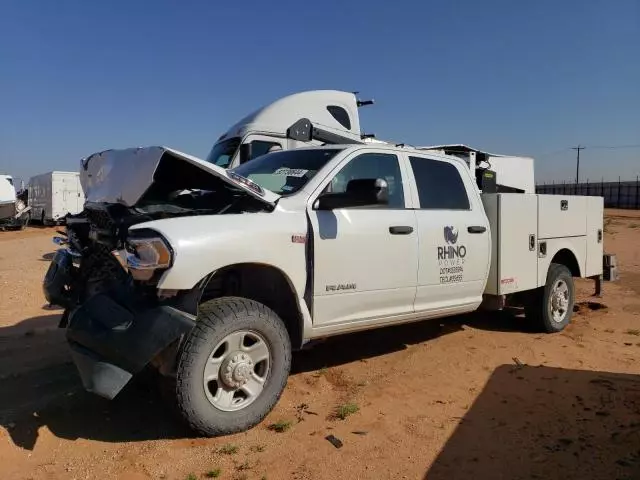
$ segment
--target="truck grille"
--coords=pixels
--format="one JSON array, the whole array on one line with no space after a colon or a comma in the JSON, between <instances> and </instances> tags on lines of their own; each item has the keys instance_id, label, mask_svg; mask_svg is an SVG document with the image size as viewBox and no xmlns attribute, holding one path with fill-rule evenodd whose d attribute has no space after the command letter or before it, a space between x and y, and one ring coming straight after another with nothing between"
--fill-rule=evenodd
<instances>
[{"instance_id":1,"label":"truck grille","mask_svg":"<svg viewBox=\"0 0 640 480\"><path fill-rule=\"evenodd\" d=\"M89 223L89 230L88 235L90 239L109 248L111 250L116 248L118 243L118 224L107 208L95 207L86 207L86 217Z\"/></svg>"},{"instance_id":2,"label":"truck grille","mask_svg":"<svg viewBox=\"0 0 640 480\"><path fill-rule=\"evenodd\" d=\"M113 220L109 214L106 210L98 209L87 209L86 211L87 217L92 227L94 227L100 230L106 230L115 232L116 225Z\"/></svg>"}]
</instances>

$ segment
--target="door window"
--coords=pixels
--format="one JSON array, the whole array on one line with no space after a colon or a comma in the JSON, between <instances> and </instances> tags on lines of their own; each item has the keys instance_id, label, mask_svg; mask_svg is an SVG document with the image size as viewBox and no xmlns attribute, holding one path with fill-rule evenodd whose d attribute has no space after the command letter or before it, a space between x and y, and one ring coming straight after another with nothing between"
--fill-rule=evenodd
<instances>
[{"instance_id":1,"label":"door window","mask_svg":"<svg viewBox=\"0 0 640 480\"><path fill-rule=\"evenodd\" d=\"M279 143L260 140L255 140L251 142L251 157L246 161L249 161L268 153L276 151L282 150L282 146Z\"/></svg>"},{"instance_id":2,"label":"door window","mask_svg":"<svg viewBox=\"0 0 640 480\"><path fill-rule=\"evenodd\" d=\"M222 141L218 142L215 144L207 157L206 161L223 168L227 168L240 144L240 138L235 137Z\"/></svg>"},{"instance_id":3,"label":"door window","mask_svg":"<svg viewBox=\"0 0 640 480\"><path fill-rule=\"evenodd\" d=\"M418 191L421 209L458 210L470 210L470 204L466 189L458 170L452 163L436 160L409 156L410 162L414 175Z\"/></svg>"},{"instance_id":4,"label":"door window","mask_svg":"<svg viewBox=\"0 0 640 480\"><path fill-rule=\"evenodd\" d=\"M332 105L327 107L327 109L334 119L340 123L343 127L347 129L351 129L351 124L349 116L346 110L339 106Z\"/></svg>"},{"instance_id":5,"label":"door window","mask_svg":"<svg viewBox=\"0 0 640 480\"><path fill-rule=\"evenodd\" d=\"M404 192L401 173L397 156L391 154L375 153L366 153L358 156L353 159L337 173L325 190L325 192L338 193L345 193L348 181L359 179L375 179L380 178L387 181L389 190L389 202L387 208L405 208Z\"/></svg>"}]
</instances>

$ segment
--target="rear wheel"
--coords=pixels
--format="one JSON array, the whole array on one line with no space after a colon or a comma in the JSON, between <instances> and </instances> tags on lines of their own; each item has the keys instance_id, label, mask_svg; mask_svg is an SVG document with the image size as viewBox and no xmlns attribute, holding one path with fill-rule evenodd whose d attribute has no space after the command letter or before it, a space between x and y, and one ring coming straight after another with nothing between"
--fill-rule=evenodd
<instances>
[{"instance_id":1,"label":"rear wheel","mask_svg":"<svg viewBox=\"0 0 640 480\"><path fill-rule=\"evenodd\" d=\"M263 420L280 398L286 384L291 364L291 346L288 333L282 320L269 308L252 300L234 297L224 297L206 302L200 306L196 325L186 340L179 359L176 377L176 390L178 406L183 416L194 430L208 436L225 435L249 429Z\"/></svg>"},{"instance_id":2,"label":"rear wheel","mask_svg":"<svg viewBox=\"0 0 640 480\"><path fill-rule=\"evenodd\" d=\"M525 316L538 323L543 330L548 333L560 332L569 324L573 314L573 309L575 302L575 289L572 274L566 266L552 263L549 268L545 286L535 291L525 306Z\"/></svg>"}]
</instances>

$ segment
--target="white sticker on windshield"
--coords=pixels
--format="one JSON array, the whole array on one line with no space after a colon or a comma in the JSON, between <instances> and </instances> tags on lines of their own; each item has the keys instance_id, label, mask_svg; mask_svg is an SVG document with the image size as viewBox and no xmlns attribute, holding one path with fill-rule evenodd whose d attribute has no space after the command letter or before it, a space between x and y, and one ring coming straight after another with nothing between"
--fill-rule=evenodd
<instances>
[{"instance_id":1,"label":"white sticker on windshield","mask_svg":"<svg viewBox=\"0 0 640 480\"><path fill-rule=\"evenodd\" d=\"M293 169L286 167L281 167L274 172L274 175L283 175L293 177L301 177L305 176L308 172L308 170L302 169Z\"/></svg>"}]
</instances>

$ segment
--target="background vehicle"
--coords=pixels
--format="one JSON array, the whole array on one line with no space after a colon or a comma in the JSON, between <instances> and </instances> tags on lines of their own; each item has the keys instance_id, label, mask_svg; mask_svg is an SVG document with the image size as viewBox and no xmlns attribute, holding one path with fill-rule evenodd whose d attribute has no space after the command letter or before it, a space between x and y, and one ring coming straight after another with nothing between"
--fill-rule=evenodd
<instances>
[{"instance_id":1,"label":"background vehicle","mask_svg":"<svg viewBox=\"0 0 640 480\"><path fill-rule=\"evenodd\" d=\"M9 175L0 175L0 230L12 230L24 228L28 222L28 215L29 209L21 197L16 194L13 178Z\"/></svg>"},{"instance_id":2,"label":"background vehicle","mask_svg":"<svg viewBox=\"0 0 640 480\"><path fill-rule=\"evenodd\" d=\"M405 145L398 143L376 139L374 134L361 132L359 109L363 106L374 104L373 100L359 100L355 93L332 90L313 90L286 96L262 107L246 116L231 127L216 141L206 160L224 168L234 168L271 151L292 149L317 145L346 144ZM475 172L477 183L484 191L530 193L535 193L534 163L533 158L484 152L461 144L414 147L420 149L458 157L464 160L471 172ZM494 177L483 175L486 169L498 174L499 182L491 181Z\"/></svg>"},{"instance_id":3,"label":"background vehicle","mask_svg":"<svg viewBox=\"0 0 640 480\"><path fill-rule=\"evenodd\" d=\"M258 423L277 402L288 378L292 351L314 339L371 328L470 312L482 307L501 308L508 304L524 305L528 316L548 332L560 332L570 321L575 297L573 277L599 277L602 273L602 198L511 193L516 187L501 184L499 173L481 164L438 152L376 143L296 148L263 155L230 170L165 147L102 151L83 160L81 170L87 201L84 213L67 219L68 249L58 251L45 278L45 292L50 303L65 306L63 325L86 389L112 399L132 377L149 363L176 380L176 397L185 419L200 433L215 435L240 431Z\"/></svg>"},{"instance_id":4,"label":"background vehicle","mask_svg":"<svg viewBox=\"0 0 640 480\"><path fill-rule=\"evenodd\" d=\"M80 182L78 172L54 171L31 177L28 184L28 201L31 208L31 218L46 223L58 223L68 214L76 214L82 211L85 198Z\"/></svg>"},{"instance_id":5,"label":"background vehicle","mask_svg":"<svg viewBox=\"0 0 640 480\"><path fill-rule=\"evenodd\" d=\"M9 175L0 175L0 218L12 217L15 213L16 191L13 182L13 178Z\"/></svg>"},{"instance_id":6,"label":"background vehicle","mask_svg":"<svg viewBox=\"0 0 640 480\"><path fill-rule=\"evenodd\" d=\"M215 143L206 160L222 168L233 168L275 149L287 150L311 145L364 143L373 137L361 132L358 109L374 102L358 100L355 93L332 90L316 90L297 93L281 98L256 110L233 125Z\"/></svg>"}]
</instances>

